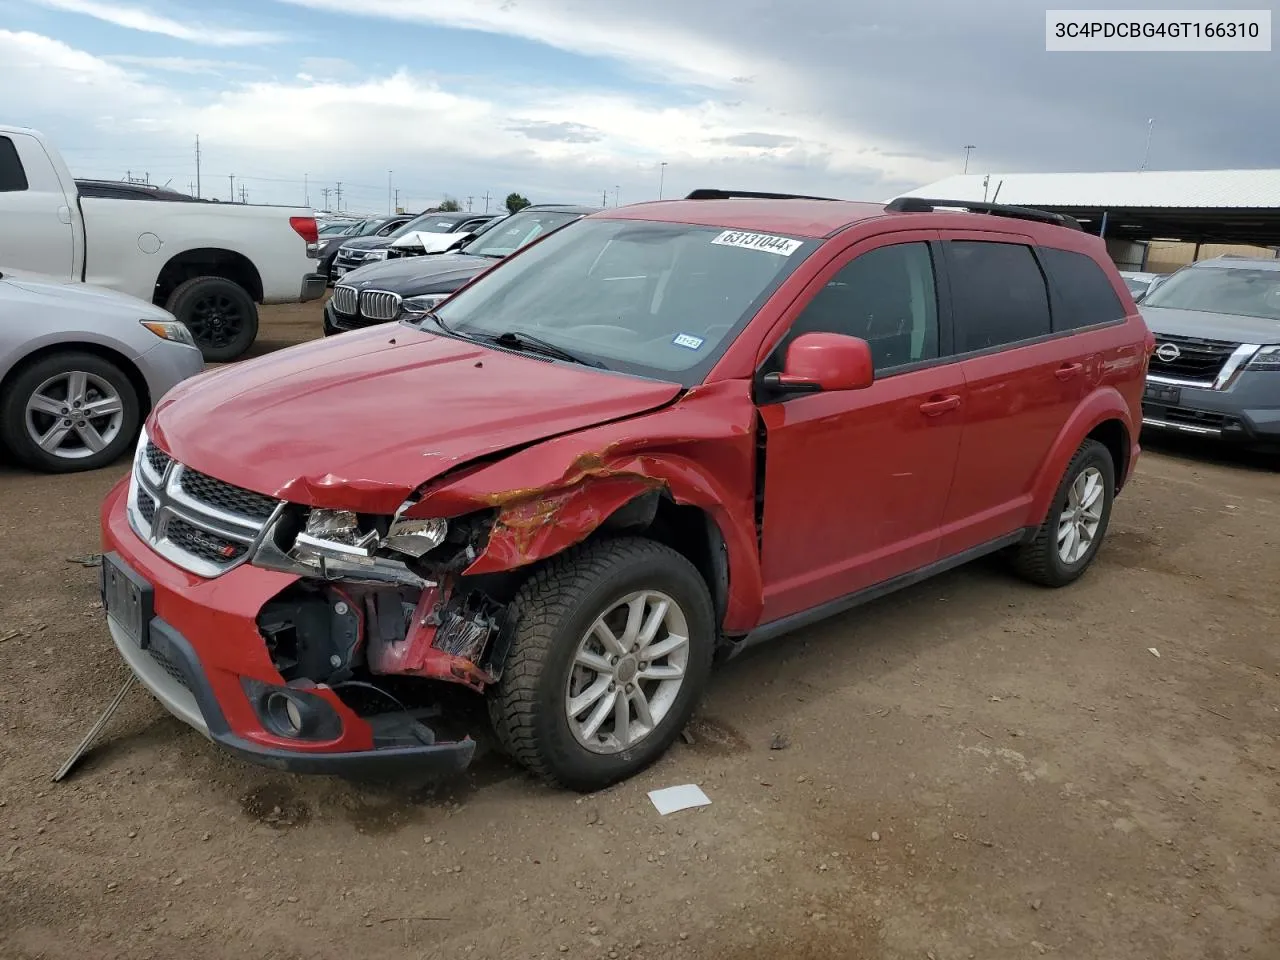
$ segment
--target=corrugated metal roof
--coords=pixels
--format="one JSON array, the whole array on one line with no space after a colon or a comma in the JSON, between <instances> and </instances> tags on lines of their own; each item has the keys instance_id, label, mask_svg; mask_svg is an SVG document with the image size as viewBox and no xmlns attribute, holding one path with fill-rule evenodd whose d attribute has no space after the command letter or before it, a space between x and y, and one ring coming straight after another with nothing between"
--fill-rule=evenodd
<instances>
[{"instance_id":1,"label":"corrugated metal roof","mask_svg":"<svg viewBox=\"0 0 1280 960\"><path fill-rule=\"evenodd\" d=\"M1280 169L1253 169L1247 170L1163 171L1078 173L1001 173L957 175L907 192L902 196L979 201L985 199L1014 205L1079 208L1280 208Z\"/></svg>"}]
</instances>

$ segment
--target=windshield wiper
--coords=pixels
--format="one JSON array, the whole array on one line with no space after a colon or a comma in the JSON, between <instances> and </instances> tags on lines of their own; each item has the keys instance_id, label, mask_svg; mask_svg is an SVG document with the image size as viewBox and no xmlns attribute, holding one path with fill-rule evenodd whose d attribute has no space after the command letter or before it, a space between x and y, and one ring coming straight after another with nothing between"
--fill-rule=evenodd
<instances>
[{"instance_id":1,"label":"windshield wiper","mask_svg":"<svg viewBox=\"0 0 1280 960\"><path fill-rule=\"evenodd\" d=\"M485 335L476 337L500 346L540 354L565 361L598 368L604 368L604 363L583 358L553 343L523 332L508 331L498 335Z\"/></svg>"}]
</instances>

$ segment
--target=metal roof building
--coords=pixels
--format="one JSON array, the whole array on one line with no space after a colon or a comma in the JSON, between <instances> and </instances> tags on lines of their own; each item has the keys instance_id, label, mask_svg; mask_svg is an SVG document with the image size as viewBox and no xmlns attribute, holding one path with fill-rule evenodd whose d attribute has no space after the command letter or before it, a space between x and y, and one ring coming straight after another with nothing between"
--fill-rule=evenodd
<instances>
[{"instance_id":1,"label":"metal roof building","mask_svg":"<svg viewBox=\"0 0 1280 960\"><path fill-rule=\"evenodd\" d=\"M1074 173L999 173L958 175L909 191L904 196L976 201L983 200L1033 207L1074 216L1089 230L1110 239L1135 242L1170 239L1196 243L1222 243L1280 246L1280 169L1165 171Z\"/></svg>"}]
</instances>

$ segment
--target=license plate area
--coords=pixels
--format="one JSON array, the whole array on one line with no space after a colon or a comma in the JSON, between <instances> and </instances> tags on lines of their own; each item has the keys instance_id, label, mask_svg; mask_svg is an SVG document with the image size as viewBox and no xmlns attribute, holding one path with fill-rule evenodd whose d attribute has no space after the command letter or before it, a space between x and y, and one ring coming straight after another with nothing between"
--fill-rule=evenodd
<instances>
[{"instance_id":1,"label":"license plate area","mask_svg":"<svg viewBox=\"0 0 1280 960\"><path fill-rule=\"evenodd\" d=\"M1148 383L1144 389L1144 399L1165 405L1176 406L1180 404L1181 396L1181 387Z\"/></svg>"},{"instance_id":2,"label":"license plate area","mask_svg":"<svg viewBox=\"0 0 1280 960\"><path fill-rule=\"evenodd\" d=\"M129 568L113 552L103 556L101 571L101 590L103 606L107 616L141 649L147 649L149 628L154 615L154 591L150 584Z\"/></svg>"}]
</instances>

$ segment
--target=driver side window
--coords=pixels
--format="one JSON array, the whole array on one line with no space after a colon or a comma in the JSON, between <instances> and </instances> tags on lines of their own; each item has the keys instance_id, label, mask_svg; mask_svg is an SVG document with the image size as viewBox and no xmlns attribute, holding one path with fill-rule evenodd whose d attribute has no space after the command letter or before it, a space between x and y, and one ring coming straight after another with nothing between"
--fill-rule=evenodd
<instances>
[{"instance_id":1,"label":"driver side window","mask_svg":"<svg viewBox=\"0 0 1280 960\"><path fill-rule=\"evenodd\" d=\"M860 337L869 343L877 375L908 364L936 358L939 354L938 309L933 263L928 243L911 242L876 248L855 258L838 271L805 307L774 356L780 361L791 341L803 333L828 332Z\"/></svg>"}]
</instances>

